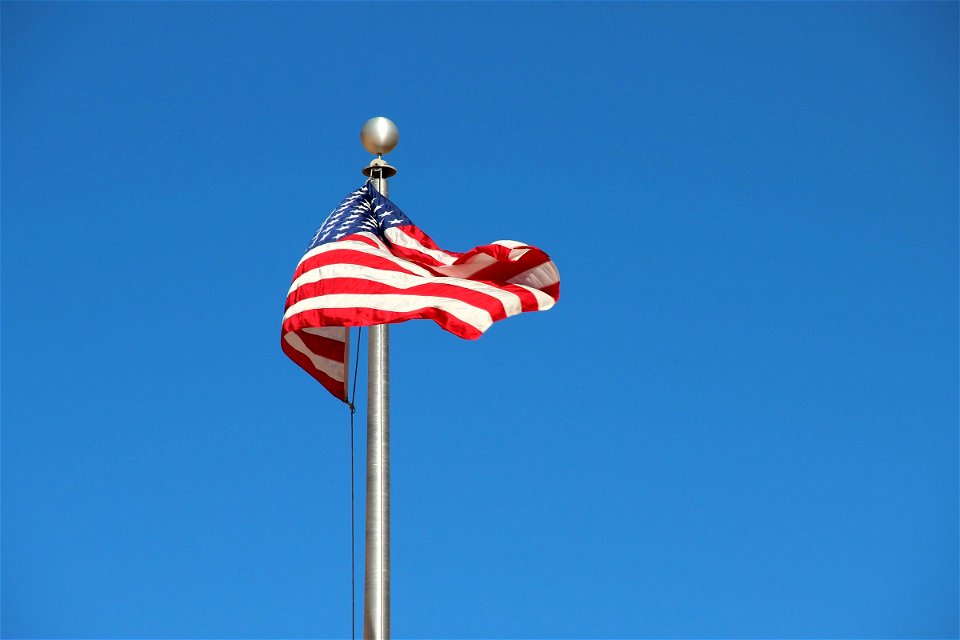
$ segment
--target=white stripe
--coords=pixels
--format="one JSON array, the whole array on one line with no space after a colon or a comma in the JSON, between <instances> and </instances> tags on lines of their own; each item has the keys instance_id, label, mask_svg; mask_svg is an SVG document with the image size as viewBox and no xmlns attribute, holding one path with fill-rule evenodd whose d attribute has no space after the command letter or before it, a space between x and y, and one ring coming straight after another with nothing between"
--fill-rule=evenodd
<instances>
[{"instance_id":1,"label":"white stripe","mask_svg":"<svg viewBox=\"0 0 960 640\"><path fill-rule=\"evenodd\" d=\"M346 327L308 327L299 330L303 332L328 338L339 342L346 343L348 342L346 334L350 330Z\"/></svg>"},{"instance_id":2,"label":"white stripe","mask_svg":"<svg viewBox=\"0 0 960 640\"><path fill-rule=\"evenodd\" d=\"M388 252L379 250L359 241L342 241L340 242L327 244L310 251L298 265L303 263L309 257L313 257L327 251L338 249L346 249L382 258L391 262L402 268L424 277L435 277L432 272L410 261L394 256ZM288 296L303 283L299 282L309 273L309 270L293 281L288 291ZM312 282L317 280L306 280Z\"/></svg>"},{"instance_id":3,"label":"white stripe","mask_svg":"<svg viewBox=\"0 0 960 640\"><path fill-rule=\"evenodd\" d=\"M537 301L539 311L544 311L550 309L555 304L555 300L547 294L535 288L513 283L513 284L528 291L533 294Z\"/></svg>"},{"instance_id":4,"label":"white stripe","mask_svg":"<svg viewBox=\"0 0 960 640\"><path fill-rule=\"evenodd\" d=\"M294 332L289 332L284 335L284 340L294 349L309 358L314 367L337 381L342 383L345 369L343 363L329 359L314 353L307 347L299 336Z\"/></svg>"},{"instance_id":5,"label":"white stripe","mask_svg":"<svg viewBox=\"0 0 960 640\"><path fill-rule=\"evenodd\" d=\"M404 232L398 227L391 227L386 230L385 234L392 243L406 248L414 250L432 257L444 265L452 264L458 257L443 251L428 248L415 239Z\"/></svg>"},{"instance_id":6,"label":"white stripe","mask_svg":"<svg viewBox=\"0 0 960 640\"><path fill-rule=\"evenodd\" d=\"M414 263L392 255L387 247L379 237L368 231L351 235L361 235L375 243L379 249L375 248L364 242L357 240L342 240L323 244L305 253L298 263L297 267L305 261L319 254L334 250L349 249L372 255L379 255L386 258L391 259L399 265L409 268L427 275L431 273Z\"/></svg>"},{"instance_id":7,"label":"white stripe","mask_svg":"<svg viewBox=\"0 0 960 640\"><path fill-rule=\"evenodd\" d=\"M499 262L496 258L484 253L479 253L472 256L462 263L450 265L431 267L436 271L445 275L461 278L469 278L480 271Z\"/></svg>"},{"instance_id":8,"label":"white stripe","mask_svg":"<svg viewBox=\"0 0 960 640\"><path fill-rule=\"evenodd\" d=\"M338 264L324 266L305 272L295 281L291 291L304 285L326 279L341 278L360 278L396 288L407 289L424 284L442 284L455 286L485 294L499 300L507 316L514 315L521 312L522 304L520 298L515 294L481 282L449 277L420 277L393 271L382 270L360 265L346 265Z\"/></svg>"},{"instance_id":9,"label":"white stripe","mask_svg":"<svg viewBox=\"0 0 960 640\"><path fill-rule=\"evenodd\" d=\"M468 278L488 267L504 261L484 253L478 253L457 264L431 267L436 271L445 275L463 278ZM533 248L520 242L507 240L499 240L489 244L498 245L510 249L509 260L517 261Z\"/></svg>"},{"instance_id":10,"label":"white stripe","mask_svg":"<svg viewBox=\"0 0 960 640\"><path fill-rule=\"evenodd\" d=\"M503 246L510 249L509 258L512 261L517 261L533 248L521 242L509 240L499 240L490 244L493 244Z\"/></svg>"},{"instance_id":11,"label":"white stripe","mask_svg":"<svg viewBox=\"0 0 960 640\"><path fill-rule=\"evenodd\" d=\"M284 320L306 311L328 308L339 309L360 307L399 313L409 312L425 308L437 308L450 314L481 332L485 331L492 323L492 318L487 311L453 298L434 296L422 296L407 294L331 294L302 300L289 307L284 315Z\"/></svg>"},{"instance_id":12,"label":"white stripe","mask_svg":"<svg viewBox=\"0 0 960 640\"><path fill-rule=\"evenodd\" d=\"M527 285L537 289L542 289L559 282L559 274L557 269L552 261L548 261L514 276L507 281L513 283Z\"/></svg>"},{"instance_id":13,"label":"white stripe","mask_svg":"<svg viewBox=\"0 0 960 640\"><path fill-rule=\"evenodd\" d=\"M482 252L473 255L461 262L449 265L432 267L436 272L455 277L468 278L488 267L504 261ZM529 246L513 241L497 241L490 244L503 246L511 250L508 258L514 261L518 260L530 250ZM519 249L514 247L524 247Z\"/></svg>"}]
</instances>

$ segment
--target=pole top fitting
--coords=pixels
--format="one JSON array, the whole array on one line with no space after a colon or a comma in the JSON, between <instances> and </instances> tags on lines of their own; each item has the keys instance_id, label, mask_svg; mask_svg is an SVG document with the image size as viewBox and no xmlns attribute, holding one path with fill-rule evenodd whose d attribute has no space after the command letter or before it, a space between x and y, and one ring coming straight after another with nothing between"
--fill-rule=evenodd
<instances>
[{"instance_id":1,"label":"pole top fitting","mask_svg":"<svg viewBox=\"0 0 960 640\"><path fill-rule=\"evenodd\" d=\"M386 179L396 175L397 170L384 161L379 155L378 158L373 159L368 166L362 169L362 173L369 178L381 178Z\"/></svg>"},{"instance_id":2,"label":"pole top fitting","mask_svg":"<svg viewBox=\"0 0 960 640\"><path fill-rule=\"evenodd\" d=\"M370 153L381 156L390 152L396 147L399 137L397 126L389 119L385 117L375 117L368 120L362 128L360 136L362 144Z\"/></svg>"},{"instance_id":3,"label":"pole top fitting","mask_svg":"<svg viewBox=\"0 0 960 640\"><path fill-rule=\"evenodd\" d=\"M368 120L361 129L360 137L363 145L369 152L378 155L361 172L369 178L387 179L398 173L396 169L383 160L382 156L395 148L399 139L399 134L396 125L389 119L385 117L375 117Z\"/></svg>"}]
</instances>

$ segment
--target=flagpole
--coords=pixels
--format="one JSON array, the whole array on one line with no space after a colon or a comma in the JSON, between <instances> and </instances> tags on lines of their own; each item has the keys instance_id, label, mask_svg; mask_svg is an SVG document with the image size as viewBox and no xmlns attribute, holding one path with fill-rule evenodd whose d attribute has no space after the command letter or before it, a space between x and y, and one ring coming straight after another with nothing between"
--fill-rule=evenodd
<instances>
[{"instance_id":1,"label":"flagpole","mask_svg":"<svg viewBox=\"0 0 960 640\"><path fill-rule=\"evenodd\" d=\"M369 328L368 339L367 451L364 625L364 640L388 640L390 636L390 490L389 461L389 336L388 325L376 325ZM366 149L378 156L361 172L371 179L376 189L386 198L389 192L388 179L397 171L382 159L383 154L389 153L398 143L398 131L395 124L387 118L379 117L368 120L361 130L361 141Z\"/></svg>"}]
</instances>

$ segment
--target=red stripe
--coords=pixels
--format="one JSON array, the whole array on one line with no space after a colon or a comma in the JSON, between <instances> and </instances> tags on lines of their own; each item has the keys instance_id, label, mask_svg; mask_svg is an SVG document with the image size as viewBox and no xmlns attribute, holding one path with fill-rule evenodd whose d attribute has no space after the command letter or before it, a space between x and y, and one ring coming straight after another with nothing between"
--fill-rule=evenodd
<instances>
[{"instance_id":1,"label":"red stripe","mask_svg":"<svg viewBox=\"0 0 960 640\"><path fill-rule=\"evenodd\" d=\"M312 269L336 265L347 265L351 264L386 271L395 272L417 277L423 277L399 266L384 258L351 252L350 259L342 260L331 260L320 257L312 263ZM331 281L336 278L324 278L316 282L304 284L288 294L285 304L286 308L303 298L310 297L317 294L304 295L303 291L308 287L315 287ZM343 254L338 251L332 253ZM300 277L301 273L294 278Z\"/></svg>"},{"instance_id":2,"label":"red stripe","mask_svg":"<svg viewBox=\"0 0 960 640\"><path fill-rule=\"evenodd\" d=\"M483 334L477 328L464 322L448 312L431 307L426 307L405 312L395 312L363 307L351 307L343 309L324 309L305 311L286 320L283 325L285 332L306 327L329 326L369 326L379 324L393 324L415 319L427 319L435 321L441 328L462 338L474 340ZM312 365L308 360L308 365L312 369Z\"/></svg>"},{"instance_id":3,"label":"red stripe","mask_svg":"<svg viewBox=\"0 0 960 640\"><path fill-rule=\"evenodd\" d=\"M536 296L529 290L514 284L507 283L494 285L501 289L517 295L520 299L522 308L521 312L535 311L539 310L539 303Z\"/></svg>"},{"instance_id":4,"label":"red stripe","mask_svg":"<svg viewBox=\"0 0 960 640\"><path fill-rule=\"evenodd\" d=\"M455 259L460 254L443 250L424 232L415 225L404 225L395 228L412 238L428 249L439 251L449 255Z\"/></svg>"},{"instance_id":5,"label":"red stripe","mask_svg":"<svg viewBox=\"0 0 960 640\"><path fill-rule=\"evenodd\" d=\"M409 248L396 244L392 244L390 248L392 253L398 257L428 268L435 267L445 266L446 263L442 262L427 254L414 249Z\"/></svg>"},{"instance_id":6,"label":"red stripe","mask_svg":"<svg viewBox=\"0 0 960 640\"><path fill-rule=\"evenodd\" d=\"M323 266L338 264L359 264L385 270L395 271L412 274L413 272L399 265L384 255L380 255L361 252L354 249L344 248L329 250L311 257L299 264L291 282L310 270Z\"/></svg>"},{"instance_id":7,"label":"red stripe","mask_svg":"<svg viewBox=\"0 0 960 640\"><path fill-rule=\"evenodd\" d=\"M531 248L517 260L504 260L483 268L474 274L470 279L501 281L506 281L526 271L551 261L549 256L538 249Z\"/></svg>"},{"instance_id":8,"label":"red stripe","mask_svg":"<svg viewBox=\"0 0 960 640\"><path fill-rule=\"evenodd\" d=\"M359 241L369 245L375 248L382 249L381 245L377 243L374 239L365 234L351 234L351 235L341 239L339 242L347 240L355 241Z\"/></svg>"},{"instance_id":9,"label":"red stripe","mask_svg":"<svg viewBox=\"0 0 960 640\"><path fill-rule=\"evenodd\" d=\"M390 294L443 297L461 301L488 312L494 321L504 319L507 315L502 303L491 295L465 288L450 282L440 282L427 280L422 284L407 288L400 288L360 278L331 278L301 286L295 292L298 301L334 294ZM517 287L512 287L519 296L522 291L521 307L526 297L533 298L532 294ZM506 287L490 284L499 289L506 289ZM329 324L325 326L337 326Z\"/></svg>"},{"instance_id":10,"label":"red stripe","mask_svg":"<svg viewBox=\"0 0 960 640\"><path fill-rule=\"evenodd\" d=\"M444 266L449 262L440 261L428 254L412 248L405 247L395 243L391 243L390 248L392 252L399 257L427 266ZM390 229L401 233L415 240L428 249L440 252L447 255L453 261L459 258L461 254L440 249L431 238L414 226L391 227Z\"/></svg>"},{"instance_id":11,"label":"red stripe","mask_svg":"<svg viewBox=\"0 0 960 640\"><path fill-rule=\"evenodd\" d=\"M511 260L510 255L512 248L497 244L488 244L479 246L461 255L456 262L458 264L465 263L470 258L478 254L485 254L495 258L497 261L510 262Z\"/></svg>"},{"instance_id":12,"label":"red stripe","mask_svg":"<svg viewBox=\"0 0 960 640\"><path fill-rule=\"evenodd\" d=\"M542 288L541 291L554 299L554 301L558 301L560 296L560 285L559 281L555 283Z\"/></svg>"},{"instance_id":13,"label":"red stripe","mask_svg":"<svg viewBox=\"0 0 960 640\"><path fill-rule=\"evenodd\" d=\"M335 380L326 374L316 369L308 357L290 346L281 336L281 346L284 353L309 374L313 377L333 395L346 403L347 395L346 383ZM285 336L286 331L282 332Z\"/></svg>"},{"instance_id":14,"label":"red stripe","mask_svg":"<svg viewBox=\"0 0 960 640\"><path fill-rule=\"evenodd\" d=\"M319 335L305 331L298 331L297 334L311 352L335 362L344 363L345 343L342 341Z\"/></svg>"}]
</instances>

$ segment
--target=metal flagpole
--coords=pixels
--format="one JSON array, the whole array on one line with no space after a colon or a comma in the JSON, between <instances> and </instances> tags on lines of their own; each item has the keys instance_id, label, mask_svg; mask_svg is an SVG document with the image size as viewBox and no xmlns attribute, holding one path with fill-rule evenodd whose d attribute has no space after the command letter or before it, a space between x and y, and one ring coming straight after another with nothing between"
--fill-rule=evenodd
<instances>
[{"instance_id":1,"label":"metal flagpole","mask_svg":"<svg viewBox=\"0 0 960 640\"><path fill-rule=\"evenodd\" d=\"M388 640L390 636L390 514L389 465L389 339L388 324L369 327L368 338L367 456L366 493L365 585L364 598L364 640ZM397 171L382 159L383 154L389 153L398 143L398 130L393 122L383 116L369 119L361 131L361 141L366 149L378 156L361 172L371 179L374 185L383 196L388 197L388 181Z\"/></svg>"}]
</instances>

